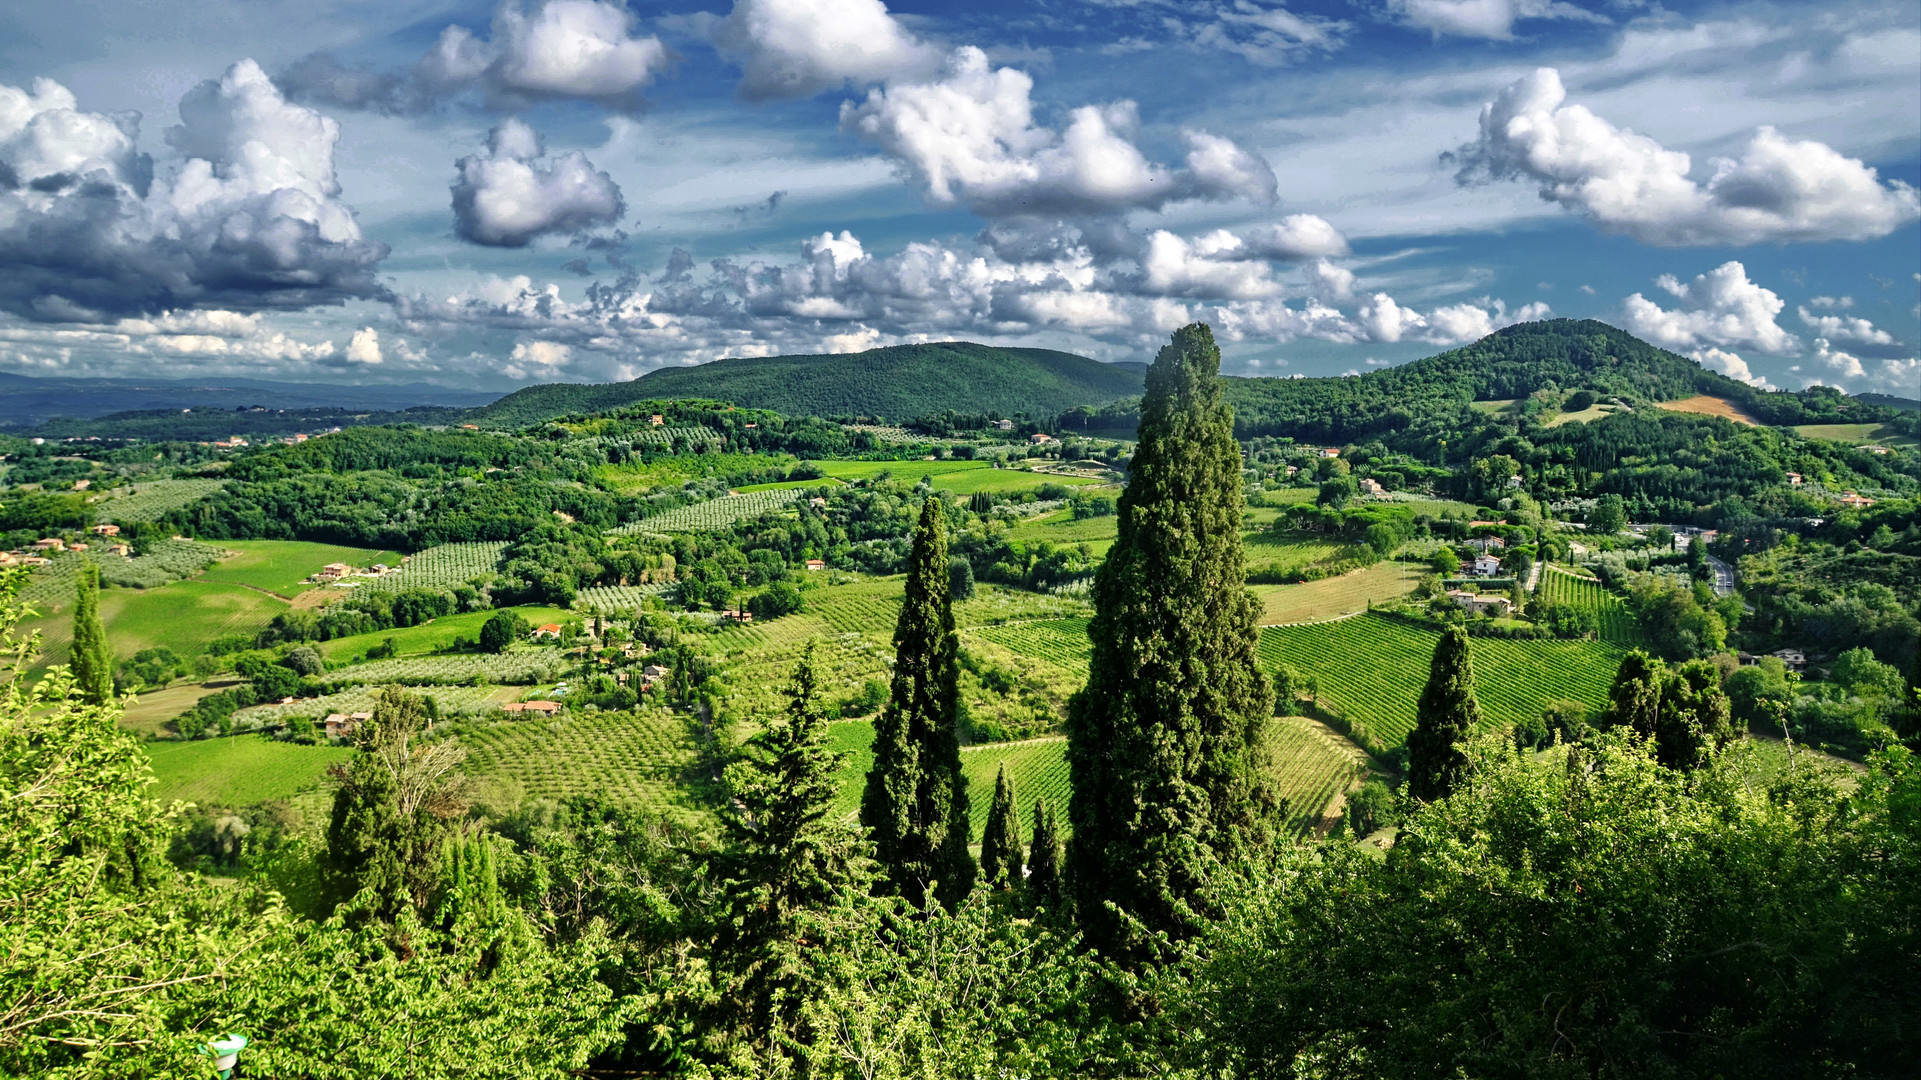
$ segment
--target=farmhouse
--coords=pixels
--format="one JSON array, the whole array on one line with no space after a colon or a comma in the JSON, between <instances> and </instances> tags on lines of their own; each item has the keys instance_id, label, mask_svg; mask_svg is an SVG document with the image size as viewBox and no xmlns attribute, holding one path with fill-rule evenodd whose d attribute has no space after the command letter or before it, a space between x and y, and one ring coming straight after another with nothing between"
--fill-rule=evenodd
<instances>
[{"instance_id":1,"label":"farmhouse","mask_svg":"<svg viewBox=\"0 0 1921 1080\"><path fill-rule=\"evenodd\" d=\"M545 715L552 715L560 712L561 706L558 702L543 700L508 703L502 705L503 712L512 713L533 713Z\"/></svg>"},{"instance_id":2,"label":"farmhouse","mask_svg":"<svg viewBox=\"0 0 1921 1080\"><path fill-rule=\"evenodd\" d=\"M123 543L115 543L108 546L105 550L110 554L125 557L131 555L131 548L129 544Z\"/></svg>"},{"instance_id":3,"label":"farmhouse","mask_svg":"<svg viewBox=\"0 0 1921 1080\"><path fill-rule=\"evenodd\" d=\"M120 531L120 527L113 524L99 524L92 527L90 531L97 535L105 537L117 536Z\"/></svg>"},{"instance_id":4,"label":"farmhouse","mask_svg":"<svg viewBox=\"0 0 1921 1080\"><path fill-rule=\"evenodd\" d=\"M661 678L666 676L670 673L670 669L662 665L656 664L648 664L643 669L643 674L649 679Z\"/></svg>"},{"instance_id":5,"label":"farmhouse","mask_svg":"<svg viewBox=\"0 0 1921 1080\"><path fill-rule=\"evenodd\" d=\"M1042 433L1036 433L1030 436L1030 444L1039 445L1056 441L1053 436Z\"/></svg>"},{"instance_id":6,"label":"farmhouse","mask_svg":"<svg viewBox=\"0 0 1921 1080\"><path fill-rule=\"evenodd\" d=\"M992 426L998 430L1003 431L1011 431L1015 425L1011 419L1001 419L993 422Z\"/></svg>"},{"instance_id":7,"label":"farmhouse","mask_svg":"<svg viewBox=\"0 0 1921 1080\"><path fill-rule=\"evenodd\" d=\"M1807 665L1807 657L1804 651L1790 647L1785 647L1768 654L1782 660L1789 671L1798 673L1805 672Z\"/></svg>"},{"instance_id":8,"label":"farmhouse","mask_svg":"<svg viewBox=\"0 0 1921 1080\"><path fill-rule=\"evenodd\" d=\"M1505 596L1476 594L1465 590L1456 589L1447 591L1448 598L1472 614L1483 614L1500 617L1506 617L1512 613L1513 605L1511 599Z\"/></svg>"},{"instance_id":9,"label":"farmhouse","mask_svg":"<svg viewBox=\"0 0 1921 1080\"><path fill-rule=\"evenodd\" d=\"M546 639L557 639L561 636L562 630L561 625L549 623L536 628L530 633L530 638L535 640Z\"/></svg>"},{"instance_id":10,"label":"farmhouse","mask_svg":"<svg viewBox=\"0 0 1921 1080\"><path fill-rule=\"evenodd\" d=\"M352 572L352 567L343 563L330 563L322 567L318 575L323 580L335 580Z\"/></svg>"},{"instance_id":11,"label":"farmhouse","mask_svg":"<svg viewBox=\"0 0 1921 1080\"><path fill-rule=\"evenodd\" d=\"M1838 500L1841 504L1854 508L1863 508L1874 505L1877 500L1861 496L1855 490L1847 490Z\"/></svg>"},{"instance_id":12,"label":"farmhouse","mask_svg":"<svg viewBox=\"0 0 1921 1080\"><path fill-rule=\"evenodd\" d=\"M326 716L323 722L324 732L329 739L348 737L354 734L362 723L370 721L373 715L369 710L347 714L331 713Z\"/></svg>"},{"instance_id":13,"label":"farmhouse","mask_svg":"<svg viewBox=\"0 0 1921 1080\"><path fill-rule=\"evenodd\" d=\"M809 559L805 561L805 569L809 571L814 571L823 570L827 567L823 559Z\"/></svg>"},{"instance_id":14,"label":"farmhouse","mask_svg":"<svg viewBox=\"0 0 1921 1080\"><path fill-rule=\"evenodd\" d=\"M1498 536L1489 535L1470 539L1466 545L1475 548L1485 554L1492 551L1505 549L1506 543L1504 539Z\"/></svg>"},{"instance_id":15,"label":"farmhouse","mask_svg":"<svg viewBox=\"0 0 1921 1080\"><path fill-rule=\"evenodd\" d=\"M58 538L49 537L38 540L32 546L33 550L44 551L63 551L66 547L64 541Z\"/></svg>"},{"instance_id":16,"label":"farmhouse","mask_svg":"<svg viewBox=\"0 0 1921 1080\"><path fill-rule=\"evenodd\" d=\"M1387 494L1386 490L1379 482L1372 478L1362 478L1358 484L1359 489L1362 494L1373 496L1383 496Z\"/></svg>"},{"instance_id":17,"label":"farmhouse","mask_svg":"<svg viewBox=\"0 0 1921 1080\"><path fill-rule=\"evenodd\" d=\"M1339 448L1333 447L1319 449L1319 456L1328 459L1337 458L1341 455Z\"/></svg>"},{"instance_id":18,"label":"farmhouse","mask_svg":"<svg viewBox=\"0 0 1921 1080\"><path fill-rule=\"evenodd\" d=\"M1491 577L1498 573L1501 565L1499 558L1489 554L1483 554L1476 557L1472 565L1472 570L1475 575L1485 577Z\"/></svg>"},{"instance_id":19,"label":"farmhouse","mask_svg":"<svg viewBox=\"0 0 1921 1080\"><path fill-rule=\"evenodd\" d=\"M1803 475L1797 472L1789 472L1785 474L1791 486L1797 486L1804 483L1804 479Z\"/></svg>"}]
</instances>

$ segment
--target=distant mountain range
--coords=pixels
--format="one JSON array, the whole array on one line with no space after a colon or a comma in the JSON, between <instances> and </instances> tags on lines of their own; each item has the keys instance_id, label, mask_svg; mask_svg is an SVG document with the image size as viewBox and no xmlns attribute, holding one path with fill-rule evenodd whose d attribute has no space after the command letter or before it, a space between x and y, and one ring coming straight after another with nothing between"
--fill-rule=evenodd
<instances>
[{"instance_id":1,"label":"distant mountain range","mask_svg":"<svg viewBox=\"0 0 1921 1080\"><path fill-rule=\"evenodd\" d=\"M33 378L0 374L0 424L49 436L114 435L152 439L206 439L238 434L273 435L333 426L397 423L454 424L515 428L567 415L598 412L645 400L702 398L794 415L883 417L895 423L946 411L1046 419L1077 408L1104 411L1092 423L1108 429L1131 427L1130 401L1141 393L1146 362L1104 363L1066 352L948 342L887 347L860 353L725 359L690 367L663 368L626 383L536 385L501 396L420 385L389 387L325 386L238 380L205 383ZM1269 434L1339 443L1406 428L1418 416L1436 417L1472 402L1524 397L1548 386L1659 402L1703 393L1725 398L1767 423L1786 424L1889 416L1892 409L1921 410L1921 402L1874 393L1852 398L1827 389L1790 393L1760 391L1598 321L1561 319L1512 326L1467 346L1404 365L1350 377L1297 379L1227 378L1223 388L1242 435Z\"/></svg>"},{"instance_id":2,"label":"distant mountain range","mask_svg":"<svg viewBox=\"0 0 1921 1080\"><path fill-rule=\"evenodd\" d=\"M32 428L57 417L86 420L127 412L187 409L241 409L256 406L272 410L302 410L328 408L391 411L420 406L470 408L487 404L500 396L497 392L460 391L424 384L384 386L323 385L226 378L192 381L23 376L0 371L0 428Z\"/></svg>"},{"instance_id":3,"label":"distant mountain range","mask_svg":"<svg viewBox=\"0 0 1921 1080\"><path fill-rule=\"evenodd\" d=\"M630 382L593 385L547 385L524 388L474 413L474 423L514 427L566 414L600 411L647 399L706 398L793 415L883 417L897 422L944 411L1050 417L1077 406L1104 404L1141 393L1145 366L1107 364L1074 354L1040 349L996 347L963 342L894 346L851 354L724 359L695 366L658 369Z\"/></svg>"}]
</instances>

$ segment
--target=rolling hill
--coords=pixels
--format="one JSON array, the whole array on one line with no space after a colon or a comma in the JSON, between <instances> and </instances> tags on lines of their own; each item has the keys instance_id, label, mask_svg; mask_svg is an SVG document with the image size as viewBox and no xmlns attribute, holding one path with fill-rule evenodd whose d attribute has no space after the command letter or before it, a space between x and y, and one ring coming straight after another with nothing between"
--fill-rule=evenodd
<instances>
[{"instance_id":1,"label":"rolling hill","mask_svg":"<svg viewBox=\"0 0 1921 1080\"><path fill-rule=\"evenodd\" d=\"M606 410L639 400L678 398L712 399L794 415L881 417L899 421L945 411L1048 417L1077 406L1098 405L1141 393L1142 372L1052 350L992 347L963 341L887 347L860 353L724 359L690 367L663 368L624 384L529 386L472 413L472 423L511 428L567 414Z\"/></svg>"}]
</instances>

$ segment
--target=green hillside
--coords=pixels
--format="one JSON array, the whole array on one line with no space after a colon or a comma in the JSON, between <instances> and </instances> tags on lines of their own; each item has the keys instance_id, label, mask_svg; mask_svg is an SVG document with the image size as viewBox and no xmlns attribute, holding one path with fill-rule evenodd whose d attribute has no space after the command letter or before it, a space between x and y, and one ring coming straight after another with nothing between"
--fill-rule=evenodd
<instances>
[{"instance_id":1,"label":"green hillside","mask_svg":"<svg viewBox=\"0 0 1921 1080\"><path fill-rule=\"evenodd\" d=\"M525 388L473 413L474 422L497 426L519 426L561 415L600 411L647 399L692 398L720 400L795 416L865 416L904 420L944 411L1050 416L1076 406L1099 405L1141 392L1142 374L1068 353L1039 349L993 347L963 342L888 347L854 354L725 359L690 367L661 368L631 382L593 385L546 385Z\"/></svg>"}]
</instances>

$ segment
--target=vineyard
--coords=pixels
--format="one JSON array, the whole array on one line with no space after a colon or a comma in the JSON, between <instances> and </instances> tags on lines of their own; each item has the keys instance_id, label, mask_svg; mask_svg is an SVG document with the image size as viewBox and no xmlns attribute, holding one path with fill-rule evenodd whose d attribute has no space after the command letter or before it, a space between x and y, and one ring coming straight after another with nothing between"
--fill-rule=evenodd
<instances>
[{"instance_id":1,"label":"vineyard","mask_svg":"<svg viewBox=\"0 0 1921 1080\"><path fill-rule=\"evenodd\" d=\"M1260 663L1270 671L1285 662L1302 675L1318 678L1321 708L1357 726L1356 739L1378 752L1401 744L1414 722L1416 704L1427 677L1439 632L1383 615L1367 614L1336 621L1305 626L1271 627L1263 631L1259 648ZM1549 702L1563 699L1581 703L1593 713L1601 710L1623 651L1607 643L1477 638L1470 641L1476 693L1486 724L1503 726L1540 713Z\"/></svg>"},{"instance_id":2,"label":"vineyard","mask_svg":"<svg viewBox=\"0 0 1921 1080\"><path fill-rule=\"evenodd\" d=\"M1419 581L1423 568L1410 564L1386 561L1364 569L1337 576L1299 584L1251 586L1252 590L1263 603L1259 621L1262 626L1284 625L1327 620L1366 611L1370 603L1382 603L1405 596Z\"/></svg>"},{"instance_id":3,"label":"vineyard","mask_svg":"<svg viewBox=\"0 0 1921 1080\"><path fill-rule=\"evenodd\" d=\"M982 627L969 631L970 640L976 638L998 644L1021 656L1042 660L1061 667L1078 671L1084 679L1091 652L1086 618L1065 619L1022 622Z\"/></svg>"},{"instance_id":4,"label":"vineyard","mask_svg":"<svg viewBox=\"0 0 1921 1080\"><path fill-rule=\"evenodd\" d=\"M170 539L155 544L148 554L130 557L110 555L90 549L85 552L62 552L51 555L49 565L35 569L26 588L21 591L20 599L41 608L70 601L74 598L75 578L82 563L91 562L100 567L102 584L137 589L154 589L193 575L220 557L220 549L192 541Z\"/></svg>"},{"instance_id":5,"label":"vineyard","mask_svg":"<svg viewBox=\"0 0 1921 1080\"><path fill-rule=\"evenodd\" d=\"M1551 564L1545 567L1540 583L1541 596L1551 602L1595 611L1601 640L1630 647L1640 646L1645 640L1637 619L1621 598L1611 593L1596 579L1579 576Z\"/></svg>"},{"instance_id":6,"label":"vineyard","mask_svg":"<svg viewBox=\"0 0 1921 1080\"><path fill-rule=\"evenodd\" d=\"M346 666L325 674L321 680L332 689L354 685L396 684L448 686L478 680L490 683L523 685L547 681L566 667L565 650L556 647L515 649L501 654L474 654L407 656Z\"/></svg>"},{"instance_id":7,"label":"vineyard","mask_svg":"<svg viewBox=\"0 0 1921 1080\"><path fill-rule=\"evenodd\" d=\"M596 586L581 588L576 595L577 602L589 610L606 614L627 613L644 607L647 598L660 594L670 588L666 583L640 586Z\"/></svg>"},{"instance_id":8,"label":"vineyard","mask_svg":"<svg viewBox=\"0 0 1921 1080\"><path fill-rule=\"evenodd\" d=\"M495 573L502 554L508 545L503 542L464 542L446 544L428 548L414 555L396 570L376 578L351 578L348 583L358 582L357 587L381 592L398 592L412 588L444 589Z\"/></svg>"},{"instance_id":9,"label":"vineyard","mask_svg":"<svg viewBox=\"0 0 1921 1080\"><path fill-rule=\"evenodd\" d=\"M216 479L170 479L136 483L125 489L118 489L96 507L94 520L101 522L145 523L157 521L176 510L182 509L223 488L227 481Z\"/></svg>"},{"instance_id":10,"label":"vineyard","mask_svg":"<svg viewBox=\"0 0 1921 1080\"><path fill-rule=\"evenodd\" d=\"M312 698L302 698L286 704L265 704L240 710L233 715L235 728L275 728L299 716L317 721L332 713L347 713L372 710L386 687L375 685L362 685ZM437 686L422 691L422 696L432 698L442 716L470 715L495 709L501 701L518 699L516 695L497 687Z\"/></svg>"},{"instance_id":11,"label":"vineyard","mask_svg":"<svg viewBox=\"0 0 1921 1080\"><path fill-rule=\"evenodd\" d=\"M701 816L682 781L696 757L684 717L653 709L637 712L586 713L552 720L479 721L457 727L459 743L470 751L463 770L525 799L556 799L572 795L596 794L686 820Z\"/></svg>"},{"instance_id":12,"label":"vineyard","mask_svg":"<svg viewBox=\"0 0 1921 1080\"><path fill-rule=\"evenodd\" d=\"M1287 800L1287 825L1292 832L1304 833L1319 826L1333 801L1366 773L1366 755L1354 745L1317 722L1300 716L1275 719L1270 729L1270 746L1277 794Z\"/></svg>"},{"instance_id":13,"label":"vineyard","mask_svg":"<svg viewBox=\"0 0 1921 1080\"><path fill-rule=\"evenodd\" d=\"M645 519L623 525L612 531L618 534L690 532L725 529L740 521L754 519L763 514L785 508L800 498L805 489L789 488L730 495L687 506L679 507Z\"/></svg>"}]
</instances>

